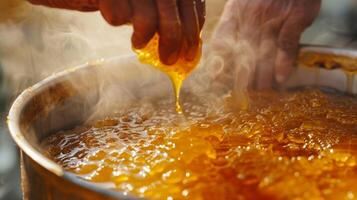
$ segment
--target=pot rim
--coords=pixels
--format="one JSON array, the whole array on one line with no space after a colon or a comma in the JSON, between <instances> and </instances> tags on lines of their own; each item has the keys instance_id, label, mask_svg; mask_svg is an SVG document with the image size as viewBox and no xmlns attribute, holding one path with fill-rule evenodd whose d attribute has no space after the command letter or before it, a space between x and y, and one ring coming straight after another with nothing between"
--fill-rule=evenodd
<instances>
[{"instance_id":1,"label":"pot rim","mask_svg":"<svg viewBox=\"0 0 357 200\"><path fill-rule=\"evenodd\" d=\"M45 90L54 83L62 80L62 78L79 70L92 68L100 65L114 60L127 59L135 59L135 55L129 54L128 55L124 55L107 59L100 59L82 64L51 75L32 86L24 90L16 99L13 103L11 107L7 118L7 122L10 134L13 139L18 146L20 150L45 169L59 177L61 177L75 184L85 188L99 193L109 197L125 200L141 199L120 192L100 187L94 184L79 178L73 173L64 170L61 166L45 156L30 144L24 137L20 128L20 119L21 113L24 108L29 101L37 94Z\"/></svg>"}]
</instances>

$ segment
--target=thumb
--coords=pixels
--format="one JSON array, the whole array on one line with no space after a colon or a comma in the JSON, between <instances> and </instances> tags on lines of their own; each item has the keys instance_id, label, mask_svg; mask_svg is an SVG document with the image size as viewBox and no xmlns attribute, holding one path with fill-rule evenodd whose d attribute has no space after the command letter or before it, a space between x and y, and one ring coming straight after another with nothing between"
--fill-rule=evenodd
<instances>
[{"instance_id":1,"label":"thumb","mask_svg":"<svg viewBox=\"0 0 357 200\"><path fill-rule=\"evenodd\" d=\"M283 26L279 34L278 39L278 49L275 64L275 78L278 83L282 83L286 81L288 77L293 70L294 63L296 59L298 51L301 35L305 28L306 27L298 24L302 22L298 22L293 19L288 19Z\"/></svg>"},{"instance_id":2,"label":"thumb","mask_svg":"<svg viewBox=\"0 0 357 200\"><path fill-rule=\"evenodd\" d=\"M300 0L302 1L297 1L292 4L293 7L290 9L293 9L283 26L279 34L278 41L278 50L275 65L275 77L277 82L280 83L285 82L290 74L293 70L294 63L296 59L298 52L301 35L306 28L311 25L314 20L317 16L319 12L321 4L321 0Z\"/></svg>"}]
</instances>

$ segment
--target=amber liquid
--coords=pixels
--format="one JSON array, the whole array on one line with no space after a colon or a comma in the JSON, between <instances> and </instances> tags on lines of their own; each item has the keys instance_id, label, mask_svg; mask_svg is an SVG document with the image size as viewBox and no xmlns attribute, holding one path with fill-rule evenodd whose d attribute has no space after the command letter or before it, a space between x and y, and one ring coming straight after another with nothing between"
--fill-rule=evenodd
<instances>
[{"instance_id":1,"label":"amber liquid","mask_svg":"<svg viewBox=\"0 0 357 200\"><path fill-rule=\"evenodd\" d=\"M172 65L166 65L160 62L158 47L159 36L155 35L147 45L147 46L142 49L134 49L140 61L143 63L151 65L165 73L169 76L172 82L175 94L176 100L176 110L178 113L182 113L182 109L179 100L180 96L180 92L183 82L190 73L197 65L200 60L201 56L201 46L199 47L199 51L196 56L194 60L188 61L181 55L176 63Z\"/></svg>"},{"instance_id":2,"label":"amber liquid","mask_svg":"<svg viewBox=\"0 0 357 200\"><path fill-rule=\"evenodd\" d=\"M350 97L324 93L314 90L306 90L297 92L279 93L271 91L259 92L252 92L248 95L251 100L249 108L245 110L230 110L232 98L222 99L222 103L214 107L206 105L190 96L183 105L186 112L186 122L172 109L171 102L163 101L152 104L135 105L119 114L73 130L56 134L47 139L43 145L48 155L65 169L88 181L128 194L151 199L310 199L356 199L357 192L357 99Z\"/></svg>"},{"instance_id":3,"label":"amber liquid","mask_svg":"<svg viewBox=\"0 0 357 200\"><path fill-rule=\"evenodd\" d=\"M306 67L312 68L317 72L317 76L319 76L319 68L325 69L332 70L338 69L343 71L345 73L346 79L346 90L349 94L353 94L354 87L354 80L357 73L357 63L356 59L346 56L321 53L311 52L301 52L298 60L300 64Z\"/></svg>"}]
</instances>

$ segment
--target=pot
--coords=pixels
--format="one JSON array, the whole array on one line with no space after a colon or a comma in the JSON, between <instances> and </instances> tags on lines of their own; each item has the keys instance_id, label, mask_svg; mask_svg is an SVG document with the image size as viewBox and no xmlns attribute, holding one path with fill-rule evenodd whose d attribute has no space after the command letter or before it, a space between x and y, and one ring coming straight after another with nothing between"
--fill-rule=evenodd
<instances>
[{"instance_id":1,"label":"pot","mask_svg":"<svg viewBox=\"0 0 357 200\"><path fill-rule=\"evenodd\" d=\"M112 110L112 105L125 106L134 101L138 101L144 98L166 98L173 95L171 89L171 84L168 78L154 69L139 63L134 56L130 55L111 59L92 62L65 71L51 76L26 90L18 97L11 108L8 118L8 124L12 137L21 150L21 167L22 187L24 199L38 200L45 199L71 199L75 200L94 199L137 199L136 197L130 196L98 186L80 179L73 174L64 170L57 164L48 158L41 147L41 140L61 130L68 130L89 120L103 116ZM357 94L357 81L352 78L353 70L357 65L357 51L345 50L323 47L305 47L301 49L296 70L288 82L286 87L313 85L322 86L353 94ZM312 66L327 67L331 69L316 69ZM341 68L348 69L345 73ZM196 73L201 73L199 68Z\"/></svg>"}]
</instances>

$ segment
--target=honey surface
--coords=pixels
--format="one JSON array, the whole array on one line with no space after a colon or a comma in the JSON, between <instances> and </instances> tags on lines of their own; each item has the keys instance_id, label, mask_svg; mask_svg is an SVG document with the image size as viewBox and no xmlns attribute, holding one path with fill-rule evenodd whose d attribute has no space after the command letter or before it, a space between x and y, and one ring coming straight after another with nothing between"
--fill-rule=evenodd
<instances>
[{"instance_id":1,"label":"honey surface","mask_svg":"<svg viewBox=\"0 0 357 200\"><path fill-rule=\"evenodd\" d=\"M166 65L160 62L158 46L159 46L159 36L155 35L147 45L147 46L142 49L134 49L138 56L138 59L142 62L153 66L160 70L168 75L172 82L174 89L176 100L176 110L178 113L182 113L182 109L179 102L180 92L181 87L183 82L190 73L197 65L201 57L201 46L199 47L199 51L196 56L194 60L190 61L186 60L182 54L184 53L181 51L179 58L175 64L171 65Z\"/></svg>"},{"instance_id":2,"label":"honey surface","mask_svg":"<svg viewBox=\"0 0 357 200\"><path fill-rule=\"evenodd\" d=\"M184 116L176 113L172 108L170 102L161 101L156 104L135 105L122 113L70 131L58 133L45 140L43 144L49 156L67 170L90 182L129 194L152 199L310 199L357 199L357 103L356 98L323 93L313 90L297 91L298 92L280 93L270 91L249 93L251 104L248 110L229 110L230 98L224 98L220 106L210 106L199 103L191 97L183 104L185 112Z\"/></svg>"}]
</instances>

